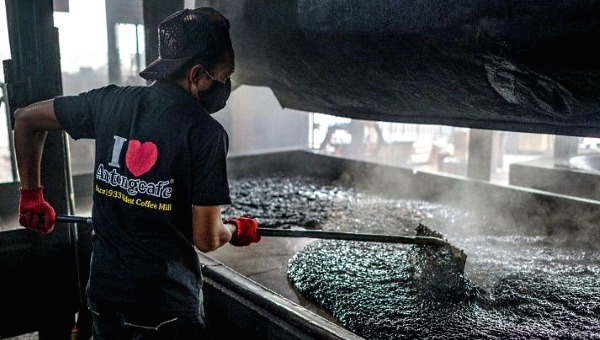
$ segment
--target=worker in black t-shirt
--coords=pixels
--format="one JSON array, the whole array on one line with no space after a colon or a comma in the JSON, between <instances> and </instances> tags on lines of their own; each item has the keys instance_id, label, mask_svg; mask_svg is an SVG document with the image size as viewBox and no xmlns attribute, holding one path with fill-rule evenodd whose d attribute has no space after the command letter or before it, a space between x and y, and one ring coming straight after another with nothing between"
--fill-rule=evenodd
<instances>
[{"instance_id":1,"label":"worker in black t-shirt","mask_svg":"<svg viewBox=\"0 0 600 340\"><path fill-rule=\"evenodd\" d=\"M46 131L65 129L73 139L86 138L95 139L95 155L92 222L94 230L91 269L86 291L93 322L93 339L198 339L204 331L201 268L195 249L205 252L215 250L228 242L236 246L245 246L260 240L255 219L243 217L222 221L220 205L231 204L226 169L228 137L223 127L210 115L223 107L231 91L230 77L235 67L228 20L212 8L179 10L159 24L159 58L139 74L145 79L156 81L149 86L108 86L73 96L63 96L30 105L15 112L14 138L21 181L19 212L19 224L46 233L53 231L56 216L53 207L44 199L40 173L40 163Z\"/></svg>"}]
</instances>

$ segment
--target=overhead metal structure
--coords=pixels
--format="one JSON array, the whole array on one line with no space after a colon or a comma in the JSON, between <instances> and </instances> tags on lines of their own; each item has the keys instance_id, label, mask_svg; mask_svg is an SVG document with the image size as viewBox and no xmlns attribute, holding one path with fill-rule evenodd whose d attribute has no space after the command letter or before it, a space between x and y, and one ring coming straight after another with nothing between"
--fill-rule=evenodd
<instances>
[{"instance_id":1,"label":"overhead metal structure","mask_svg":"<svg viewBox=\"0 0 600 340\"><path fill-rule=\"evenodd\" d=\"M526 0L488 1L461 0L452 2L433 0L416 1L304 0L274 1L264 0L252 1L224 0L220 1L196 1L197 6L214 6L230 19L237 64L234 79L237 83L270 87L284 107L359 119L411 123L435 124L474 128L582 136L600 135L600 52L595 45L600 39L600 1Z\"/></svg>"}]
</instances>

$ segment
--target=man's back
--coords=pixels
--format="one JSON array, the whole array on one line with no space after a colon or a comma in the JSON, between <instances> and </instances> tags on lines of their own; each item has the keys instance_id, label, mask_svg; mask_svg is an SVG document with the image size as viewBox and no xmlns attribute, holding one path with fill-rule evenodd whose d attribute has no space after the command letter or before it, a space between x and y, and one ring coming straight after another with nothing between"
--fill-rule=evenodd
<instances>
[{"instance_id":1,"label":"man's back","mask_svg":"<svg viewBox=\"0 0 600 340\"><path fill-rule=\"evenodd\" d=\"M197 288L201 279L199 265L191 240L191 205L195 203L194 192L198 191L196 199L212 205L230 204L225 167L227 136L221 125L203 110L199 103L176 85L165 82L158 82L149 87L123 87L109 86L74 97L57 98L55 104L56 115L67 131L74 136L96 139L96 150L93 217L95 226L94 253L88 294L123 302L140 303L168 297L165 301L156 301L168 311L189 312L198 296Z\"/></svg>"}]
</instances>

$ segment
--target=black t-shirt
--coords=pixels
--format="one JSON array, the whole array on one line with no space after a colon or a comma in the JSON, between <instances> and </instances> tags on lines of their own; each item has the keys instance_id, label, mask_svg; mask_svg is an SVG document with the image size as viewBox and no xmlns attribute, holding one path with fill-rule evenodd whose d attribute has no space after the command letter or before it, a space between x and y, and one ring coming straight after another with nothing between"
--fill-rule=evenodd
<instances>
[{"instance_id":1,"label":"black t-shirt","mask_svg":"<svg viewBox=\"0 0 600 340\"><path fill-rule=\"evenodd\" d=\"M93 251L90 278L87 289L88 296L136 304L160 306L160 313L195 314L199 312L202 280L199 261L192 242L192 205L221 205L231 203L226 171L228 137L223 127L202 108L198 101L175 84L157 82L150 86L136 86L120 87L112 85L74 96L57 97L54 101L54 110L59 121L72 138L95 138L94 203L92 215L94 227Z\"/></svg>"}]
</instances>

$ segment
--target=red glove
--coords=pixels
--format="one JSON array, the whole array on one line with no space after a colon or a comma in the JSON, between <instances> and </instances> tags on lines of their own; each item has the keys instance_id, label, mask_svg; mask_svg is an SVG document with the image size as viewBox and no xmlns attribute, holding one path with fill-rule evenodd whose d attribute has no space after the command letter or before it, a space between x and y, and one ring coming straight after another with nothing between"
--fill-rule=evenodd
<instances>
[{"instance_id":1,"label":"red glove","mask_svg":"<svg viewBox=\"0 0 600 340\"><path fill-rule=\"evenodd\" d=\"M42 191L43 187L27 189L20 188L21 195L19 205L19 224L27 228L36 230L44 233L48 233L52 231L54 227L56 218L56 214L52 206L44 199Z\"/></svg>"},{"instance_id":2,"label":"red glove","mask_svg":"<svg viewBox=\"0 0 600 340\"><path fill-rule=\"evenodd\" d=\"M246 246L260 241L261 237L257 232L258 224L256 220L250 218L244 217L239 217L225 221L225 223L232 223L236 225L236 230L233 234L230 243L235 246Z\"/></svg>"}]
</instances>

